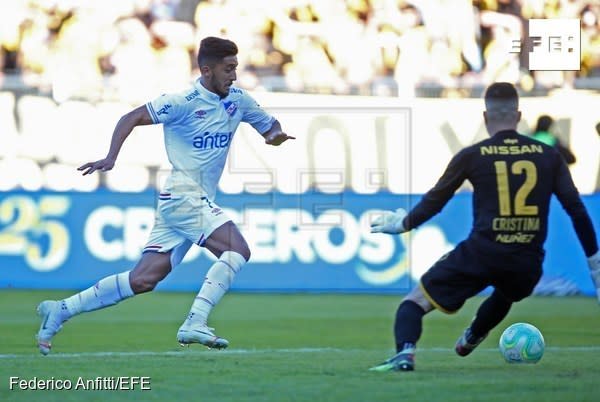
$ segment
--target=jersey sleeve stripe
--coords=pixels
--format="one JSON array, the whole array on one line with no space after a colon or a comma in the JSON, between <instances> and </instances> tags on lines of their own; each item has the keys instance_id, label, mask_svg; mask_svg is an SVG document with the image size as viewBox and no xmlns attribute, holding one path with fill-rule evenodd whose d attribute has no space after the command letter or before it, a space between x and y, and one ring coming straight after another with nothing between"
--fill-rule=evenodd
<instances>
[{"instance_id":1,"label":"jersey sleeve stripe","mask_svg":"<svg viewBox=\"0 0 600 402\"><path fill-rule=\"evenodd\" d=\"M159 122L158 116L157 115L150 101L146 105L146 107L151 116L152 119L155 124L158 124Z\"/></svg>"}]
</instances>

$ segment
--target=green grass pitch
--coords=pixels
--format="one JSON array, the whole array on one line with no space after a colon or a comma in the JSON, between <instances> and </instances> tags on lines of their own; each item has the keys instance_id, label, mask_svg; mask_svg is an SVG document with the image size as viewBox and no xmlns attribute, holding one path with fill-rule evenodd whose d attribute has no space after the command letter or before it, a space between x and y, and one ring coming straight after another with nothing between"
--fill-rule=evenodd
<instances>
[{"instance_id":1,"label":"green grass pitch","mask_svg":"<svg viewBox=\"0 0 600 402\"><path fill-rule=\"evenodd\" d=\"M190 293L154 293L140 296L108 309L78 316L68 322L54 340L52 354L46 357L39 355L33 338L39 324L34 308L42 299L67 297L71 292L1 290L0 295L0 401L202 401L311 401L597 401L600 375L600 308L594 298L572 297L533 297L515 305L506 319L471 356L460 358L453 353L454 342L469 322L481 299L474 298L456 315L450 316L434 311L424 318L424 335L419 344L415 373L374 373L366 369L393 354L392 323L401 296L299 294L228 294L214 311L210 323L220 335L230 339L230 348L225 351L213 351L197 345L182 349L175 340L176 331L185 317L194 296ZM501 332L510 323L528 321L542 330L547 344L545 355L537 365L510 365L504 362L496 347ZM35 379L73 381L120 377L149 377L149 390L36 390L10 389L10 377L28 380Z\"/></svg>"}]
</instances>

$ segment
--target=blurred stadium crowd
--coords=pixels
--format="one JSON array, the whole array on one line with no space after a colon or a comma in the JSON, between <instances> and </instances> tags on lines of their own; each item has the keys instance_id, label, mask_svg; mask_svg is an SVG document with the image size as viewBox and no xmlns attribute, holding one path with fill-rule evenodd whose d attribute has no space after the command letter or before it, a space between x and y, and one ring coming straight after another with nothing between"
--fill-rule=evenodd
<instances>
[{"instance_id":1,"label":"blurred stadium crowd","mask_svg":"<svg viewBox=\"0 0 600 402\"><path fill-rule=\"evenodd\" d=\"M114 125L122 113L165 92L179 90L199 74L195 58L200 39L210 35L227 37L239 44L238 86L255 91L382 96L457 97L479 96L488 83L502 79L519 85L523 95L542 95L554 89L567 87L600 89L600 0L147 0L9 0L0 4L0 191L22 190L93 191L101 187L117 191L140 191L158 186L163 170L170 168L162 147L155 146L160 137L131 136L122 154L118 171L82 178L74 167L100 157L107 148ZM582 70L577 72L531 72L524 68L528 55L511 53L511 41L526 36L527 18L576 17L582 20Z\"/></svg>"},{"instance_id":2,"label":"blurred stadium crowd","mask_svg":"<svg viewBox=\"0 0 600 402\"><path fill-rule=\"evenodd\" d=\"M116 99L136 103L184 85L198 73L195 58L199 39L209 35L229 37L240 47L238 86L275 91L342 94L443 96L445 92L427 92L426 88L459 89L482 87L495 80L513 81L527 92L567 86L600 87L600 2L595 0L203 0L12 0L0 5L0 87L6 89L27 87L52 94L56 101L77 98L96 100ZM526 21L531 18L580 18L582 22L582 69L578 73L530 72L525 69L527 53L511 54L511 41L526 36Z\"/></svg>"}]
</instances>

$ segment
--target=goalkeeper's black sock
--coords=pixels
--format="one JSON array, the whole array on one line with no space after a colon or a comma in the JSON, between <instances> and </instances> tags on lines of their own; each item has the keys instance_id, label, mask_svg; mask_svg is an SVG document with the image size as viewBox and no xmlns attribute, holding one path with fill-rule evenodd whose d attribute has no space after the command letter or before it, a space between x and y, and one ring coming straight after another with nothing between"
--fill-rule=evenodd
<instances>
[{"instance_id":1,"label":"goalkeeper's black sock","mask_svg":"<svg viewBox=\"0 0 600 402\"><path fill-rule=\"evenodd\" d=\"M513 303L495 290L490 297L485 300L480 306L476 314L475 318L471 324L471 332L476 339L487 334L492 329L498 325L507 315Z\"/></svg>"},{"instance_id":2,"label":"goalkeeper's black sock","mask_svg":"<svg viewBox=\"0 0 600 402\"><path fill-rule=\"evenodd\" d=\"M396 313L395 324L394 329L397 352L401 352L404 348L406 343L415 346L422 333L422 319L426 312L415 302L408 300L404 300L399 306Z\"/></svg>"}]
</instances>

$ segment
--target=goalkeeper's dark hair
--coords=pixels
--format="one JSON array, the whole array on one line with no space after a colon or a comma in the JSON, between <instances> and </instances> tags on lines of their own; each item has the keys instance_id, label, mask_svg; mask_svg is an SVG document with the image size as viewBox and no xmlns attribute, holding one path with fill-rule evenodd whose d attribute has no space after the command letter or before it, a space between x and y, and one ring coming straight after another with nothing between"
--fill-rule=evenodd
<instances>
[{"instance_id":1,"label":"goalkeeper's dark hair","mask_svg":"<svg viewBox=\"0 0 600 402\"><path fill-rule=\"evenodd\" d=\"M237 55L238 51L237 45L233 41L216 37L205 37L200 43L200 45L197 59L199 67L206 65L212 67L216 64L220 63L225 57Z\"/></svg>"},{"instance_id":2,"label":"goalkeeper's dark hair","mask_svg":"<svg viewBox=\"0 0 600 402\"><path fill-rule=\"evenodd\" d=\"M506 111L512 110L517 111L518 109L519 99L517 91L513 84L506 82L498 82L489 86L486 91L484 96L486 108L488 110L496 110L500 109Z\"/></svg>"}]
</instances>

